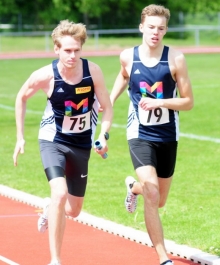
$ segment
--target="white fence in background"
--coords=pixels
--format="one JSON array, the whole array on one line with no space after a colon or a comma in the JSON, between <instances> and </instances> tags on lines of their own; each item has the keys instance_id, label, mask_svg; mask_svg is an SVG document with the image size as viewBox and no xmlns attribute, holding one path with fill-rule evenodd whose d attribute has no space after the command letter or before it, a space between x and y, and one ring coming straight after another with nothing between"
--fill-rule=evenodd
<instances>
[{"instance_id":1,"label":"white fence in background","mask_svg":"<svg viewBox=\"0 0 220 265\"><path fill-rule=\"evenodd\" d=\"M168 28L168 32L178 32L176 33L190 32L194 34L194 45L196 46L200 46L200 33L203 31L212 31L216 32L217 37L219 35L220 37L220 25L216 26L202 25L201 26L197 26L177 27L172 27ZM87 30L87 32L90 37L94 37L94 45L96 50L98 50L99 46L99 39L100 35L107 35L112 34L110 35L131 34L140 34L139 30L137 29L110 29L102 30ZM1 50L1 37L11 36L12 37L21 37L44 36L45 42L45 51L50 51L51 31L30 31L28 32L0 32L0 52Z\"/></svg>"}]
</instances>

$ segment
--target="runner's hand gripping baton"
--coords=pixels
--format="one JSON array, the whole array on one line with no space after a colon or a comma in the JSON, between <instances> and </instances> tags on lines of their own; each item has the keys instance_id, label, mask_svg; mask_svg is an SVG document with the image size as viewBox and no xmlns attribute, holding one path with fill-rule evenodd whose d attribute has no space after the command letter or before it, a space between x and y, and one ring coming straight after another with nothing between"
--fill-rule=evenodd
<instances>
[{"instance_id":1,"label":"runner's hand gripping baton","mask_svg":"<svg viewBox=\"0 0 220 265\"><path fill-rule=\"evenodd\" d=\"M100 141L96 140L95 143L95 148L99 149L100 151L102 149L102 145L101 145ZM104 153L102 156L103 159L106 159L108 157L107 153Z\"/></svg>"}]
</instances>

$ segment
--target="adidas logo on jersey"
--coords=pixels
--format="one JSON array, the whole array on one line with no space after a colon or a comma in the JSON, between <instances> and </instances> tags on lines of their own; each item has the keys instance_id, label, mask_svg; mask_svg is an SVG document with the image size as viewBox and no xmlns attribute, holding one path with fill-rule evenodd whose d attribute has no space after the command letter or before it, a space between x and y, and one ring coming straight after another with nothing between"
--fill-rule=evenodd
<instances>
[{"instance_id":1,"label":"adidas logo on jersey","mask_svg":"<svg viewBox=\"0 0 220 265\"><path fill-rule=\"evenodd\" d=\"M134 73L135 74L140 74L140 72L138 68Z\"/></svg>"},{"instance_id":2,"label":"adidas logo on jersey","mask_svg":"<svg viewBox=\"0 0 220 265\"><path fill-rule=\"evenodd\" d=\"M59 92L63 92L65 91L61 88L60 87L57 91L57 92L61 93Z\"/></svg>"}]
</instances>

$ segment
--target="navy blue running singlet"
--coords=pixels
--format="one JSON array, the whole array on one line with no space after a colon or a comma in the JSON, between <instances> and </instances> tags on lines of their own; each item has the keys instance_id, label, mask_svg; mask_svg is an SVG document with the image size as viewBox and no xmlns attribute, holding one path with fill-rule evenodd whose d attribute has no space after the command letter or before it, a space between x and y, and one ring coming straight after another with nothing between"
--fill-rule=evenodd
<instances>
[{"instance_id":1,"label":"navy blue running singlet","mask_svg":"<svg viewBox=\"0 0 220 265\"><path fill-rule=\"evenodd\" d=\"M138 103L142 97L148 97L156 99L165 99L177 97L177 90L176 83L173 79L169 68L168 57L169 47L165 46L160 60L157 65L150 67L145 66L140 59L139 54L139 46L134 47L133 63L131 71L128 91L130 99L129 112L128 110L127 133L127 138L128 140L136 138L157 142L165 142L178 141L179 137L179 120L178 111L176 111L161 107L151 110L146 111L139 107Z\"/></svg>"},{"instance_id":2,"label":"navy blue running singlet","mask_svg":"<svg viewBox=\"0 0 220 265\"><path fill-rule=\"evenodd\" d=\"M93 143L98 117L98 103L94 91L94 85L90 73L87 59L82 59L83 67L83 78L78 84L72 85L65 82L60 75L57 66L58 60L53 60L52 65L54 76L54 89L51 97L47 99L47 105L41 122L38 139L41 139L68 145L84 149L91 149Z\"/></svg>"}]
</instances>

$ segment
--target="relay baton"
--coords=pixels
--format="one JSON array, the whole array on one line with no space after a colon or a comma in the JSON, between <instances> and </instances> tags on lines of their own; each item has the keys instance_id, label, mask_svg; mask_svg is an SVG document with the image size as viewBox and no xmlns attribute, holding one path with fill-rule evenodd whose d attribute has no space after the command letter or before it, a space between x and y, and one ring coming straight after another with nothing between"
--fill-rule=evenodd
<instances>
[{"instance_id":1,"label":"relay baton","mask_svg":"<svg viewBox=\"0 0 220 265\"><path fill-rule=\"evenodd\" d=\"M102 149L102 145L101 145L100 141L96 140L95 143L95 148L99 149L100 151ZM102 156L103 159L106 159L108 157L107 153L104 153Z\"/></svg>"}]
</instances>

